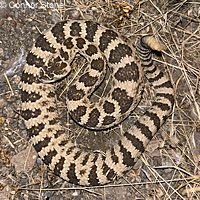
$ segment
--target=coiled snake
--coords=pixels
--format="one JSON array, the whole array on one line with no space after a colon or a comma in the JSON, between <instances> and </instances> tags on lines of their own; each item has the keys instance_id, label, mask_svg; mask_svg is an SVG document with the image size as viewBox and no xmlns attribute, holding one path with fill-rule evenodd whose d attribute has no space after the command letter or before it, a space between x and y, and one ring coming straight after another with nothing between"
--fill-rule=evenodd
<instances>
[{"instance_id":1,"label":"coiled snake","mask_svg":"<svg viewBox=\"0 0 200 200\"><path fill-rule=\"evenodd\" d=\"M151 54L153 49L160 50L157 42L152 36L141 37L135 49L128 39L123 38L116 32L91 21L77 20L69 20L58 23L52 28L37 38L31 50L27 56L27 62L24 67L22 74L20 86L22 91L21 97L22 101L22 115L25 120L25 124L33 144L40 157L48 166L52 171L64 179L74 184L87 185L99 185L108 183L128 170L133 166L151 139L165 121L171 112L174 101L173 88L167 74L161 71L152 63ZM87 152L81 149L65 136L65 131L60 121L56 110L55 93L56 88L54 82L61 79L67 75L71 69L70 65L74 57L77 52L81 53L87 60L89 66L83 74L75 81L70 85L67 94L67 105L69 114L76 122L85 127L91 129L105 129L113 126L119 123L126 118L139 102L144 74L155 90L155 98L150 109L145 112L120 139L111 149L106 151L104 156L99 153ZM90 96L102 81L104 77L106 69L106 65L108 65L112 74L112 87L107 95L97 103L90 102Z\"/></svg>"}]
</instances>

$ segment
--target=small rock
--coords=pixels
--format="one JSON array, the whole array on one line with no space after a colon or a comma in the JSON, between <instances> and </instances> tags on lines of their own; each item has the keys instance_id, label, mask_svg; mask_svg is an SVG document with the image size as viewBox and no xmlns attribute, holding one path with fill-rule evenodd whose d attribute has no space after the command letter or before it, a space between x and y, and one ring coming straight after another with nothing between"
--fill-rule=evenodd
<instances>
[{"instance_id":1,"label":"small rock","mask_svg":"<svg viewBox=\"0 0 200 200\"><path fill-rule=\"evenodd\" d=\"M80 16L80 12L77 10L73 10L71 14L73 19L78 19Z\"/></svg>"},{"instance_id":2,"label":"small rock","mask_svg":"<svg viewBox=\"0 0 200 200\"><path fill-rule=\"evenodd\" d=\"M91 9L93 12L97 12L98 9L96 7L92 7Z\"/></svg>"},{"instance_id":3,"label":"small rock","mask_svg":"<svg viewBox=\"0 0 200 200\"><path fill-rule=\"evenodd\" d=\"M8 17L7 20L10 21L13 19L10 17Z\"/></svg>"},{"instance_id":4,"label":"small rock","mask_svg":"<svg viewBox=\"0 0 200 200\"><path fill-rule=\"evenodd\" d=\"M0 56L2 56L4 52L2 48L0 48Z\"/></svg>"},{"instance_id":5,"label":"small rock","mask_svg":"<svg viewBox=\"0 0 200 200\"><path fill-rule=\"evenodd\" d=\"M10 192L11 190L9 186L8 185L5 187L4 188L1 192L0 190L0 199L2 200L6 200L10 199Z\"/></svg>"},{"instance_id":6,"label":"small rock","mask_svg":"<svg viewBox=\"0 0 200 200\"><path fill-rule=\"evenodd\" d=\"M15 167L16 173L25 172L32 170L33 167L35 163L37 158L37 154L35 150L32 146L31 144L30 146L29 146L23 151L12 157L11 162Z\"/></svg>"},{"instance_id":7,"label":"small rock","mask_svg":"<svg viewBox=\"0 0 200 200\"><path fill-rule=\"evenodd\" d=\"M0 109L1 109L7 105L7 101L2 97L0 99Z\"/></svg>"}]
</instances>

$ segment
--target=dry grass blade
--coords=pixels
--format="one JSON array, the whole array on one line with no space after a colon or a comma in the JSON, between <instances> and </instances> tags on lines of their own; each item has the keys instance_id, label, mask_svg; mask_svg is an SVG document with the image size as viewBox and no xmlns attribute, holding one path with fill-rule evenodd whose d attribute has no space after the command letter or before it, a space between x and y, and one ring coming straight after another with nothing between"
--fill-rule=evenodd
<instances>
[{"instance_id":1,"label":"dry grass blade","mask_svg":"<svg viewBox=\"0 0 200 200\"><path fill-rule=\"evenodd\" d=\"M64 3L62 8L54 7L50 8L40 7L47 2L34 0L39 5L35 9L7 8L2 8L0 2L0 66L0 73L3 78L0 82L0 130L1 134L0 145L1 150L0 157L0 199L99 199L114 199L119 200L145 199L149 200L156 199L183 199L196 200L200 199L199 174L200 166L199 162L200 158L200 56L200 3L194 0L172 1L168 0L130 1L106 0L89 1L85 0L59 1L48 0L49 3ZM22 45L27 53L37 35L62 19L81 18L93 20L115 29L132 40L134 45L138 37L149 33L154 35L166 46L161 56L154 56L154 62L169 73L175 89L175 106L171 117L151 142L145 152L142 159L137 162L133 170L122 178L109 185L94 187L78 187L65 182L45 169L39 159L32 172L17 174L9 162L12 157L25 149L29 144L26 130L21 119L17 113L20 113L20 92L18 88L21 72L11 77L3 73L8 67L11 60L16 58ZM66 85L75 79L86 66L82 65L84 61L79 61L80 66L75 64L74 72L60 87L58 91L58 98L64 101L58 103L59 112L62 117L61 121L66 127L66 131L72 139L84 148L89 148L103 152L113 144L151 105L154 94L150 85L146 84L142 102L131 116L121 124L111 130L102 132L93 132L86 130L74 123L66 112L65 97L64 99ZM92 97L94 101L98 100L106 94L110 87L110 74L108 73L104 84L95 93ZM24 1L13 1L18 7ZM31 1L25 1L28 5Z\"/></svg>"}]
</instances>

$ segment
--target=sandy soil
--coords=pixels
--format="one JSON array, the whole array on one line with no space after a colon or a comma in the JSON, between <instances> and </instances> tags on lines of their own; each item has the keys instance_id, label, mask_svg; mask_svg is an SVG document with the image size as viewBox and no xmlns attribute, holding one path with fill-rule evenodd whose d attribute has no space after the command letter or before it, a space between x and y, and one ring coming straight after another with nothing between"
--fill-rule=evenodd
<instances>
[{"instance_id":1,"label":"sandy soil","mask_svg":"<svg viewBox=\"0 0 200 200\"><path fill-rule=\"evenodd\" d=\"M163 0L128 1L126 2L110 0L84 1L58 1L57 5L54 0L46 2L41 7L41 1L35 0L31 2L27 1L10 1L6 0L0 2L0 135L0 200L12 199L17 200L29 199L33 200L82 199L110 200L155 199L200 199L199 178L200 108L200 84L199 80L200 76L200 2L196 0L191 1ZM150 143L142 157L131 171L111 184L100 187L83 188L70 184L51 173L43 164L31 147L21 115L20 92L18 86L25 58L33 43L33 39L37 37L39 33L48 29L55 23L67 18L74 19L91 19L110 27L131 38L134 44L139 36L146 33L153 33L166 47L161 56L154 56L155 63L168 72L175 89L175 106L172 114L165 124ZM65 102L65 90L69 77L60 84L58 92L58 108L63 123L70 137L78 144L85 148L90 148L96 151L104 151L114 143L117 139L144 111L150 107L153 96L153 91L150 85L146 83L143 99L134 113L126 120L115 128L107 131L93 132L86 130L71 121L67 113ZM107 82L93 95L102 97L102 90L110 86ZM78 57L76 67L83 67L83 58ZM109 71L107 76L109 80Z\"/></svg>"}]
</instances>

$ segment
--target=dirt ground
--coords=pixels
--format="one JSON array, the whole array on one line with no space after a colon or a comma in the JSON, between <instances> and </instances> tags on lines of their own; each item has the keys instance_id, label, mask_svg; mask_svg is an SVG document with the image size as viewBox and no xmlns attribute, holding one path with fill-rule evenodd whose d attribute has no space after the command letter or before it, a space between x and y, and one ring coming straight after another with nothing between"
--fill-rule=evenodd
<instances>
[{"instance_id":1,"label":"dirt ground","mask_svg":"<svg viewBox=\"0 0 200 200\"><path fill-rule=\"evenodd\" d=\"M187 199L200 199L200 161L200 55L200 0L163 0L159 1L155 0L134 1L94 0L89 1L85 0L78 1L74 0L51 0L43 2L38 0L29 1L14 0L16 1L1 0L0 5L0 200L12 199L17 200L58 200L72 199L97 200L115 200ZM147 33L152 33L164 44L165 49L160 56L154 55L155 64L159 65L161 69L166 70L169 74L175 89L175 104L172 114L150 143L141 158L136 164L134 168L122 177L118 178L114 183L99 187L81 187L70 184L53 174L46 167L38 157L31 145L20 113L21 109L19 82L26 56L39 32L43 32L56 23L67 18L72 19L91 19L116 30L130 39L135 43L137 37ZM67 113L65 102L65 89L69 80L67 77L59 86L58 95L58 111L69 136L78 144L84 148L89 148L95 151L104 151L110 147L125 130L150 107L154 95L153 88L146 82L143 98L140 104L127 120L110 130L98 132L86 130L73 122ZM102 89L109 87L107 82L96 91L95 96L102 96ZM84 59L79 57L75 66L82 67Z\"/></svg>"}]
</instances>

